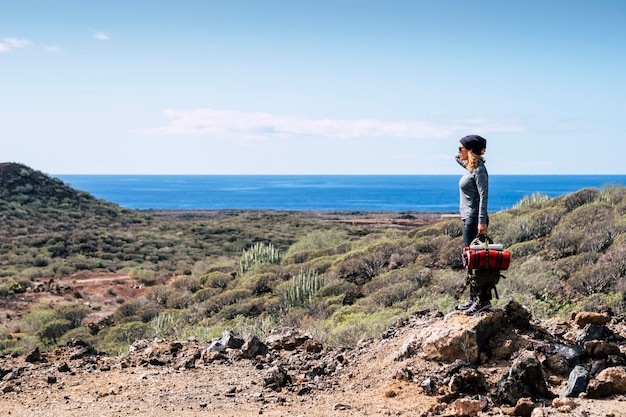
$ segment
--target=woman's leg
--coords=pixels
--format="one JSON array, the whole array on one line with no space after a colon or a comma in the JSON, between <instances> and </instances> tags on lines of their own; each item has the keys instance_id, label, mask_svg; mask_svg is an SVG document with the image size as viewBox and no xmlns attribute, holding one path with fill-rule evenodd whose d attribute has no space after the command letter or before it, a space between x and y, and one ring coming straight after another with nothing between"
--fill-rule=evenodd
<instances>
[{"instance_id":1,"label":"woman's leg","mask_svg":"<svg viewBox=\"0 0 626 417\"><path fill-rule=\"evenodd\" d=\"M463 225L462 232L463 236L464 246L470 246L470 243L477 237L478 233L478 218L469 218L464 220L463 221Z\"/></svg>"},{"instance_id":2,"label":"woman's leg","mask_svg":"<svg viewBox=\"0 0 626 417\"><path fill-rule=\"evenodd\" d=\"M463 226L462 230L464 245L466 247L470 246L471 241L477 237L478 223L478 219L469 219L463 220ZM466 279L466 284L469 285L469 290L470 296L469 301L466 302L457 306L457 309L461 310L465 310L472 307L473 304L477 301L478 295L478 288L472 284L468 270L468 275Z\"/></svg>"}]
</instances>

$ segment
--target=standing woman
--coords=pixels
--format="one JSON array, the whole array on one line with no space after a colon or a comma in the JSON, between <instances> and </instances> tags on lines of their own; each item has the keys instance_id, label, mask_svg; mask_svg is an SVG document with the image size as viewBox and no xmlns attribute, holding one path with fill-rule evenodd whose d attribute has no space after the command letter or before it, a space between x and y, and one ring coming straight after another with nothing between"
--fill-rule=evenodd
<instances>
[{"instance_id":1,"label":"standing woman","mask_svg":"<svg viewBox=\"0 0 626 417\"><path fill-rule=\"evenodd\" d=\"M488 214L488 198L489 180L485 162L482 156L486 152L487 140L477 135L469 135L460 139L459 151L456 157L457 162L467 170L459 181L460 197L460 212L463 223L463 236L464 246L468 246L479 235L487 235L489 219ZM467 315L490 309L490 289L489 296L481 293L480 289L470 283L470 300L456 307L460 310L466 310Z\"/></svg>"}]
</instances>

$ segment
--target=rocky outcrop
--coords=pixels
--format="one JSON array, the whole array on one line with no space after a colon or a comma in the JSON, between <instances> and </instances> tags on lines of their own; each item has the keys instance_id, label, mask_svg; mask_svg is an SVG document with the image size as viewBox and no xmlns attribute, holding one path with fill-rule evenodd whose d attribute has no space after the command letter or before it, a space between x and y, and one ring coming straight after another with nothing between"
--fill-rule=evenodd
<instances>
[{"instance_id":1,"label":"rocky outcrop","mask_svg":"<svg viewBox=\"0 0 626 417\"><path fill-rule=\"evenodd\" d=\"M530 415L533 408L526 403L547 403L557 396L566 397L586 396L596 398L625 393L626 346L624 332L624 317L612 318L603 313L582 312L575 315L571 322L531 322L531 316L527 309L512 301L502 310L497 310L470 317L452 312L434 325L433 320L417 319L416 329L404 343L395 356L396 361L407 361L416 356L429 360L451 364L447 375L437 374L428 375L419 381L425 393L432 395L442 395L450 402L459 398L460 394L486 394L494 404L517 407L527 410L522 413ZM470 366L489 363L494 361L507 361L511 365L495 384L488 385L480 377L480 371L470 371ZM452 372L461 362L467 371L462 372ZM455 402L453 409L458 409L459 405ZM612 322L614 329L607 327Z\"/></svg>"},{"instance_id":2,"label":"rocky outcrop","mask_svg":"<svg viewBox=\"0 0 626 417\"><path fill-rule=\"evenodd\" d=\"M157 368L163 372L189 373L202 369L239 367L254 371L255 385L269 392L301 396L334 391L342 383L350 382L365 363L380 362L380 367L394 367L389 384L408 384L425 396L437 398L436 404L429 412L433 415L475 415L497 407L505 414L523 416L552 415L546 409L573 410L583 398L602 399L626 394L626 318L580 312L570 320L532 320L528 310L513 301L503 308L472 316L454 313L445 316L436 311L422 311L397 322L376 339L363 341L353 348L325 347L302 330L291 327L277 328L263 340L254 335L241 336L229 330L216 339L204 342L196 341L138 340L131 345L128 353L113 358L77 339L50 352L35 349L27 354L6 356L0 364L0 396L40 390L42 380L47 385L61 384L66 375L106 373L114 369L128 370ZM224 395L236 395L242 388L234 385ZM396 390L385 390L385 396L391 398L398 394Z\"/></svg>"}]
</instances>

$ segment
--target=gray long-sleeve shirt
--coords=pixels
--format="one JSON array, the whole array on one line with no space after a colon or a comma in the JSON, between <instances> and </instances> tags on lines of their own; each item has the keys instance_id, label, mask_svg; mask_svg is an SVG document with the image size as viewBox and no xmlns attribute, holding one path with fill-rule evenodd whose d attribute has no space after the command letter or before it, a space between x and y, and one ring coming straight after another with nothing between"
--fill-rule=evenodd
<instances>
[{"instance_id":1,"label":"gray long-sleeve shirt","mask_svg":"<svg viewBox=\"0 0 626 417\"><path fill-rule=\"evenodd\" d=\"M486 224L488 216L488 173L485 165L481 162L472 172L466 170L459 182L460 196L460 213L463 220L470 218L478 218L478 224ZM467 168L465 162L457 155L456 160L462 167Z\"/></svg>"}]
</instances>

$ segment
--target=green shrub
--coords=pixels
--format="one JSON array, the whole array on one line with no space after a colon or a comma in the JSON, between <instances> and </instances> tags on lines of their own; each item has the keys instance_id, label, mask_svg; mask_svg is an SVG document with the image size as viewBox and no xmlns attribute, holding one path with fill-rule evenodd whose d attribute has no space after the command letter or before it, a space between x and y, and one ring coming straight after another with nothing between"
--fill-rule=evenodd
<instances>
[{"instance_id":1,"label":"green shrub","mask_svg":"<svg viewBox=\"0 0 626 417\"><path fill-rule=\"evenodd\" d=\"M239 262L238 275L243 275L255 267L261 265L265 265L280 264L282 256L279 250L274 247L270 242L269 244L263 243L257 243L244 252L240 258Z\"/></svg>"},{"instance_id":2,"label":"green shrub","mask_svg":"<svg viewBox=\"0 0 626 417\"><path fill-rule=\"evenodd\" d=\"M587 226L585 233L581 236L581 240L578 248L580 252L603 252L610 247L618 233L618 232L614 225L614 222L611 218L606 220L593 222Z\"/></svg>"},{"instance_id":3,"label":"green shrub","mask_svg":"<svg viewBox=\"0 0 626 417\"><path fill-rule=\"evenodd\" d=\"M585 252L579 254L560 259L555 262L553 268L554 274L563 280L567 280L579 270L586 270L595 264L601 255L595 252Z\"/></svg>"},{"instance_id":4,"label":"green shrub","mask_svg":"<svg viewBox=\"0 0 626 417\"><path fill-rule=\"evenodd\" d=\"M556 202L566 208L567 211L571 211L579 207L592 202L597 198L600 193L598 189L592 188L586 188L576 192L560 197L555 198L555 202Z\"/></svg>"},{"instance_id":5,"label":"green shrub","mask_svg":"<svg viewBox=\"0 0 626 417\"><path fill-rule=\"evenodd\" d=\"M206 312L206 314L210 315L219 312L219 310L227 306L241 301L251 296L251 291L248 289L234 289L228 290L214 296L207 300L202 304Z\"/></svg>"},{"instance_id":6,"label":"green shrub","mask_svg":"<svg viewBox=\"0 0 626 417\"><path fill-rule=\"evenodd\" d=\"M194 300L199 303L201 303L220 293L220 289L218 288L206 288L200 290L195 293L194 294Z\"/></svg>"},{"instance_id":7,"label":"green shrub","mask_svg":"<svg viewBox=\"0 0 626 417\"><path fill-rule=\"evenodd\" d=\"M163 306L167 305L169 298L175 295L176 293L175 289L168 285L158 285L146 289L143 294L144 298L157 304Z\"/></svg>"},{"instance_id":8,"label":"green shrub","mask_svg":"<svg viewBox=\"0 0 626 417\"><path fill-rule=\"evenodd\" d=\"M36 333L37 337L45 344L48 345L56 343L56 341L68 331L72 328L72 324L69 320L61 319L54 319L42 325Z\"/></svg>"},{"instance_id":9,"label":"green shrub","mask_svg":"<svg viewBox=\"0 0 626 417\"><path fill-rule=\"evenodd\" d=\"M92 335L90 331L87 327L82 326L80 327L72 328L62 335L59 341L62 345L67 343L72 340L80 340L93 345L96 340L96 336Z\"/></svg>"},{"instance_id":10,"label":"green shrub","mask_svg":"<svg viewBox=\"0 0 626 417\"><path fill-rule=\"evenodd\" d=\"M158 281L158 272L154 270L147 269L140 267L133 267L129 272L129 276L130 276L146 286L150 286L155 285Z\"/></svg>"},{"instance_id":11,"label":"green shrub","mask_svg":"<svg viewBox=\"0 0 626 417\"><path fill-rule=\"evenodd\" d=\"M608 204L614 206L618 204L623 201L626 196L626 187L622 184L605 184L601 189L599 194L596 199L597 202L602 203Z\"/></svg>"},{"instance_id":12,"label":"green shrub","mask_svg":"<svg viewBox=\"0 0 626 417\"><path fill-rule=\"evenodd\" d=\"M389 286L385 286L370 294L369 299L379 307L384 308L390 307L409 298L414 290L416 289L416 285L409 281L404 281L402 282L398 282Z\"/></svg>"},{"instance_id":13,"label":"green shrub","mask_svg":"<svg viewBox=\"0 0 626 417\"><path fill-rule=\"evenodd\" d=\"M518 295L530 296L535 299L546 300L563 293L562 284L559 277L553 269L552 262L546 261L537 256L533 256L528 258L520 263L516 263L515 267L503 273L507 278L501 279L498 285L498 291L501 295L507 293L514 297Z\"/></svg>"},{"instance_id":14,"label":"green shrub","mask_svg":"<svg viewBox=\"0 0 626 417\"><path fill-rule=\"evenodd\" d=\"M30 280L20 279L22 280L13 281L8 283L7 285L9 293L18 294L20 294L26 292L27 290L31 285L31 284Z\"/></svg>"},{"instance_id":15,"label":"green shrub","mask_svg":"<svg viewBox=\"0 0 626 417\"><path fill-rule=\"evenodd\" d=\"M356 284L344 281L338 281L331 284L327 284L319 289L317 295L320 298L326 298L336 296L343 296L348 293L356 290L357 288Z\"/></svg>"},{"instance_id":16,"label":"green shrub","mask_svg":"<svg viewBox=\"0 0 626 417\"><path fill-rule=\"evenodd\" d=\"M559 223L565 213L564 209L560 207L548 207L536 211L530 214L532 225L532 234L533 238L541 238L549 235L554 227Z\"/></svg>"},{"instance_id":17,"label":"green shrub","mask_svg":"<svg viewBox=\"0 0 626 417\"><path fill-rule=\"evenodd\" d=\"M233 275L220 271L214 271L203 277L201 280L205 286L212 288L217 288L226 289L233 280Z\"/></svg>"},{"instance_id":18,"label":"green shrub","mask_svg":"<svg viewBox=\"0 0 626 417\"><path fill-rule=\"evenodd\" d=\"M608 310L611 311L617 315L623 314L626 310L626 294L622 291L614 291L616 292L611 292L599 294L594 294L577 301L572 307L573 310L582 311L588 311L603 312Z\"/></svg>"},{"instance_id":19,"label":"green shrub","mask_svg":"<svg viewBox=\"0 0 626 417\"><path fill-rule=\"evenodd\" d=\"M335 270L338 278L350 282L361 285L368 281L385 270L389 263L390 258L395 248L388 243L384 243L356 252L348 254L342 259L338 261Z\"/></svg>"},{"instance_id":20,"label":"green shrub","mask_svg":"<svg viewBox=\"0 0 626 417\"><path fill-rule=\"evenodd\" d=\"M27 326L27 330L30 330L34 334L38 332L45 324L55 319L56 318L54 310L44 305L37 305L32 310L25 314L23 319Z\"/></svg>"},{"instance_id":21,"label":"green shrub","mask_svg":"<svg viewBox=\"0 0 626 417\"><path fill-rule=\"evenodd\" d=\"M438 269L432 273L431 282L433 284L428 287L422 287L422 291L417 295L421 294L426 289L433 297L444 296L448 296L457 299L467 296L469 292L469 288L465 286L467 271L466 269L457 270L445 269ZM435 305L429 305L429 309ZM465 290L465 296L463 293Z\"/></svg>"},{"instance_id":22,"label":"green shrub","mask_svg":"<svg viewBox=\"0 0 626 417\"><path fill-rule=\"evenodd\" d=\"M260 315L266 310L266 304L264 299L254 298L249 298L224 306L214 317L219 320L231 320L239 316L250 317L255 317Z\"/></svg>"},{"instance_id":23,"label":"green shrub","mask_svg":"<svg viewBox=\"0 0 626 417\"><path fill-rule=\"evenodd\" d=\"M252 276L247 283L247 287L251 290L252 295L259 295L269 293L271 293L276 284L276 282L281 280L281 278L275 274L269 273L266 273Z\"/></svg>"},{"instance_id":24,"label":"green shrub","mask_svg":"<svg viewBox=\"0 0 626 417\"><path fill-rule=\"evenodd\" d=\"M395 311L392 309L387 309L370 314L356 311L357 309L344 307L342 313L333 315L333 318L324 324L325 330L327 334L326 339L329 346L340 347L355 347L359 341L373 338L378 336L398 319L404 312L404 310Z\"/></svg>"},{"instance_id":25,"label":"green shrub","mask_svg":"<svg viewBox=\"0 0 626 417\"><path fill-rule=\"evenodd\" d=\"M111 354L120 354L128 351L129 346L137 340L144 339L148 339L153 337L152 328L149 324L135 321L120 324L116 326L103 329L99 334L100 340L97 347L101 350Z\"/></svg>"},{"instance_id":26,"label":"green shrub","mask_svg":"<svg viewBox=\"0 0 626 417\"><path fill-rule=\"evenodd\" d=\"M297 254L303 252L308 252L326 248L335 248L346 243L347 243L348 237L346 232L342 230L315 230L300 238L297 242L290 246L285 255L285 258L293 257Z\"/></svg>"},{"instance_id":27,"label":"green shrub","mask_svg":"<svg viewBox=\"0 0 626 417\"><path fill-rule=\"evenodd\" d=\"M555 229L547 239L545 245L548 250L548 256L553 259L560 259L577 254L579 242L583 234L581 230L573 228L566 224L557 226Z\"/></svg>"},{"instance_id":28,"label":"green shrub","mask_svg":"<svg viewBox=\"0 0 626 417\"><path fill-rule=\"evenodd\" d=\"M165 306L169 309L179 309L177 310L185 309L189 307L194 304L195 304L195 300L192 294L185 292L183 293L179 292L175 292L169 296L166 302Z\"/></svg>"},{"instance_id":29,"label":"green shrub","mask_svg":"<svg viewBox=\"0 0 626 417\"><path fill-rule=\"evenodd\" d=\"M17 340L13 339L10 334L2 330L0 330L0 353L7 353L11 351L17 347Z\"/></svg>"},{"instance_id":30,"label":"green shrub","mask_svg":"<svg viewBox=\"0 0 626 417\"><path fill-rule=\"evenodd\" d=\"M626 279L626 245L616 247L612 248L599 258L598 262L588 267L576 271L570 280L570 285L584 295L590 295L607 292L611 289L616 281Z\"/></svg>"},{"instance_id":31,"label":"green shrub","mask_svg":"<svg viewBox=\"0 0 626 417\"><path fill-rule=\"evenodd\" d=\"M371 294L383 288L392 286L399 283L410 282L413 288L419 288L430 284L433 275L431 269L419 264L413 264L405 268L390 271L384 274L379 275L363 286L365 294Z\"/></svg>"},{"instance_id":32,"label":"green shrub","mask_svg":"<svg viewBox=\"0 0 626 417\"><path fill-rule=\"evenodd\" d=\"M36 267L44 267L48 266L49 262L49 260L45 257L41 256L37 256L33 261L33 265Z\"/></svg>"},{"instance_id":33,"label":"green shrub","mask_svg":"<svg viewBox=\"0 0 626 417\"><path fill-rule=\"evenodd\" d=\"M283 259L283 263L288 265L293 264L307 263L319 258L328 257L343 254L348 252L352 249L352 245L349 243L345 243L334 247L327 247L298 252L293 253Z\"/></svg>"},{"instance_id":34,"label":"green shrub","mask_svg":"<svg viewBox=\"0 0 626 417\"><path fill-rule=\"evenodd\" d=\"M185 275L181 276L178 276L169 284L177 290L191 293L195 293L197 291L201 288L200 279L190 276Z\"/></svg>"},{"instance_id":35,"label":"green shrub","mask_svg":"<svg viewBox=\"0 0 626 417\"><path fill-rule=\"evenodd\" d=\"M343 324L335 327L329 332L328 343L329 346L340 347L355 347L359 341L367 339L370 337L371 331L364 323L356 322L350 322L352 323Z\"/></svg>"},{"instance_id":36,"label":"green shrub","mask_svg":"<svg viewBox=\"0 0 626 417\"><path fill-rule=\"evenodd\" d=\"M443 268L449 268L457 270L463 268L463 262L462 258L463 248L463 243L462 238L455 238L444 243L438 252L436 260L436 266Z\"/></svg>"},{"instance_id":37,"label":"green shrub","mask_svg":"<svg viewBox=\"0 0 626 417\"><path fill-rule=\"evenodd\" d=\"M540 193L533 193L530 195L526 195L517 203L512 207L515 209L526 209L530 208L534 209L543 207L552 199L548 196Z\"/></svg>"},{"instance_id":38,"label":"green shrub","mask_svg":"<svg viewBox=\"0 0 626 417\"><path fill-rule=\"evenodd\" d=\"M256 336L261 340L265 340L274 328L280 327L283 323L277 316L266 314L261 314L255 317L240 316L235 317L231 323L232 328L235 333L245 337L251 334Z\"/></svg>"},{"instance_id":39,"label":"green shrub","mask_svg":"<svg viewBox=\"0 0 626 417\"><path fill-rule=\"evenodd\" d=\"M532 256L539 254L543 250L543 246L541 242L536 240L530 241L517 243L511 246L506 248L510 253L511 259L511 263L517 262L527 257Z\"/></svg>"},{"instance_id":40,"label":"green shrub","mask_svg":"<svg viewBox=\"0 0 626 417\"><path fill-rule=\"evenodd\" d=\"M315 270L300 270L298 275L292 277L291 284L285 291L284 295L290 307L301 307L311 300L313 296L318 290L324 286L324 281Z\"/></svg>"},{"instance_id":41,"label":"green shrub","mask_svg":"<svg viewBox=\"0 0 626 417\"><path fill-rule=\"evenodd\" d=\"M75 303L70 304L65 304L58 307L54 310L54 316L59 319L68 320L71 324L72 328L80 326L84 318L90 313L91 309L83 304Z\"/></svg>"},{"instance_id":42,"label":"green shrub","mask_svg":"<svg viewBox=\"0 0 626 417\"><path fill-rule=\"evenodd\" d=\"M415 238L431 236L435 237L440 236L445 236L449 238L454 238L462 236L462 228L463 224L460 218L450 219L452 220L443 220L416 230L412 231L408 235L410 238Z\"/></svg>"},{"instance_id":43,"label":"green shrub","mask_svg":"<svg viewBox=\"0 0 626 417\"><path fill-rule=\"evenodd\" d=\"M427 254L434 253L438 252L440 248L449 242L451 238L448 236L423 236L421 237L415 238L411 244L414 250L419 254Z\"/></svg>"},{"instance_id":44,"label":"green shrub","mask_svg":"<svg viewBox=\"0 0 626 417\"><path fill-rule=\"evenodd\" d=\"M154 337L167 340L182 340L182 334L184 333L184 329L189 326L188 316L182 312L166 312L168 313L163 313L156 316L149 321L149 325L152 329L148 332L154 335Z\"/></svg>"},{"instance_id":45,"label":"green shrub","mask_svg":"<svg viewBox=\"0 0 626 417\"><path fill-rule=\"evenodd\" d=\"M140 321L146 323L150 321L154 317L159 314L163 307L155 302L144 299L138 299L136 300L128 300L118 306L113 315L113 320L117 323L135 322Z\"/></svg>"}]
</instances>

